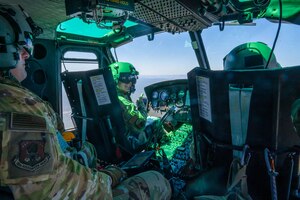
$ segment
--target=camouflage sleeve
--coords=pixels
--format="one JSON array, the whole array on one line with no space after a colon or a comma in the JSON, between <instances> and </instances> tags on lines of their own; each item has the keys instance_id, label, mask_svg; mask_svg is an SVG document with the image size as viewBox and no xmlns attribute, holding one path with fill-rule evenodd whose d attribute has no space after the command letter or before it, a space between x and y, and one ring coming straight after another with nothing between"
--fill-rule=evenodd
<instances>
[{"instance_id":1,"label":"camouflage sleeve","mask_svg":"<svg viewBox=\"0 0 300 200\"><path fill-rule=\"evenodd\" d=\"M0 154L1 158L0 167L0 185L8 185L11 189L15 199L112 199L111 179L107 174L87 168L63 154L60 148L56 134L57 128L55 113L45 105L45 103L35 95L21 88L4 85L0 83Z\"/></svg>"},{"instance_id":2,"label":"camouflage sleeve","mask_svg":"<svg viewBox=\"0 0 300 200\"><path fill-rule=\"evenodd\" d=\"M123 113L124 120L134 127L136 129L141 130L145 128L145 126L147 118L147 114L146 112L142 112L138 110L134 103L127 99L121 96L119 96L119 100L122 108L123 108L124 112Z\"/></svg>"},{"instance_id":3,"label":"camouflage sleeve","mask_svg":"<svg viewBox=\"0 0 300 200\"><path fill-rule=\"evenodd\" d=\"M125 171L118 167L113 165L110 165L106 167L102 170L100 171L108 175L112 178L112 188L113 188L119 184L123 180L127 177L127 173Z\"/></svg>"},{"instance_id":4,"label":"camouflage sleeve","mask_svg":"<svg viewBox=\"0 0 300 200\"><path fill-rule=\"evenodd\" d=\"M50 103L49 102L45 102L45 105L49 111L49 113L52 113L53 114L52 119L53 117L53 121L55 124L56 129L61 133L63 133L65 131L64 124L64 123L62 119L59 115L59 114L54 111Z\"/></svg>"}]
</instances>

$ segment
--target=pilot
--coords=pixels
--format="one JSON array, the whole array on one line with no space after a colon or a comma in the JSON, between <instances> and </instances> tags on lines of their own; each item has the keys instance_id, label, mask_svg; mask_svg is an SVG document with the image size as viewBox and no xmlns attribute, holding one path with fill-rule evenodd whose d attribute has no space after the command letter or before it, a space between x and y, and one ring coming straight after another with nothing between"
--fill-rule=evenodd
<instances>
[{"instance_id":1,"label":"pilot","mask_svg":"<svg viewBox=\"0 0 300 200\"><path fill-rule=\"evenodd\" d=\"M268 64L268 66L266 66L270 55L271 54L271 50L265 43L261 42L248 42L250 43L245 43L240 45L236 47L232 50L225 56L223 60L223 64L224 70L239 70L266 69L272 69L281 68L280 64L278 63L274 54L272 53L271 59L270 60Z\"/></svg>"},{"instance_id":2,"label":"pilot","mask_svg":"<svg viewBox=\"0 0 300 200\"><path fill-rule=\"evenodd\" d=\"M125 62L118 62L110 64L110 67L112 71L113 77L116 83L117 90L119 101L123 110L123 116L127 130L127 137L129 142L131 146L134 150L138 150L146 145L153 140L158 141L165 133L159 118L150 116L147 115L147 111L145 99L142 94L137 100L135 105L132 100L130 96L135 90L135 86L139 73L132 64Z\"/></svg>"},{"instance_id":3,"label":"pilot","mask_svg":"<svg viewBox=\"0 0 300 200\"><path fill-rule=\"evenodd\" d=\"M27 20L21 8L16 6L6 5L0 4L0 149L0 185L9 187L15 199L114 199L170 199L171 195L170 183L159 173L155 171L149 171L138 174L133 177L127 179L119 184L126 174L124 171L114 166L110 166L100 171L86 167L62 153L57 137L58 127L58 121L57 116L51 107L39 97L20 85L20 82L26 78L27 74L25 70L25 60L29 58L33 50L32 42L33 34L37 32L31 29L35 27L31 20ZM5 198L1 187L0 194L1 198Z\"/></svg>"}]
</instances>

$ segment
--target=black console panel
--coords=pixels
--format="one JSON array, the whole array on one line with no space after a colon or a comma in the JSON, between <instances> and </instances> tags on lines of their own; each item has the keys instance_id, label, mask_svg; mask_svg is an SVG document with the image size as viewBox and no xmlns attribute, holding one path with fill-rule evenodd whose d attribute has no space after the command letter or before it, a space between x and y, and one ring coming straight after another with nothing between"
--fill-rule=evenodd
<instances>
[{"instance_id":1,"label":"black console panel","mask_svg":"<svg viewBox=\"0 0 300 200\"><path fill-rule=\"evenodd\" d=\"M167 111L174 106L178 108L181 108L185 106L189 106L189 95L187 81L186 79L177 79L179 80L174 80L161 82L150 85L146 87L145 88L145 92L147 96L149 103L149 104L153 110L158 111Z\"/></svg>"}]
</instances>

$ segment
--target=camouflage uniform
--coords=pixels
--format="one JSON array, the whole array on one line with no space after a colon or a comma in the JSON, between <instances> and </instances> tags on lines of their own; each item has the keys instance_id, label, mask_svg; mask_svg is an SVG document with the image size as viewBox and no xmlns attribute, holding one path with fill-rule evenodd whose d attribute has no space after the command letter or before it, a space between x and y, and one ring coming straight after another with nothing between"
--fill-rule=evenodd
<instances>
[{"instance_id":1,"label":"camouflage uniform","mask_svg":"<svg viewBox=\"0 0 300 200\"><path fill-rule=\"evenodd\" d=\"M169 182L159 173L155 171L147 171L142 173L138 174L131 178L129 178L116 187L113 191L114 200L127 200L131 199L138 200L150 199L155 200L166 199L170 199L171 197L171 188Z\"/></svg>"},{"instance_id":2,"label":"camouflage uniform","mask_svg":"<svg viewBox=\"0 0 300 200\"><path fill-rule=\"evenodd\" d=\"M145 106L143 102L139 101L137 102L137 106L133 103L129 95L122 92L118 90L118 95L119 101L123 110L123 116L127 130L127 137L130 142L133 149L135 149L140 146L150 141L154 137L161 137L164 133L160 119L156 117L147 116L147 111ZM149 131L145 131L146 127L152 129Z\"/></svg>"},{"instance_id":3,"label":"camouflage uniform","mask_svg":"<svg viewBox=\"0 0 300 200\"><path fill-rule=\"evenodd\" d=\"M9 185L15 199L112 199L112 178L105 173L87 168L75 161L65 156L61 150L57 137L58 121L56 114L51 107L34 94L13 81L0 77L0 153L1 157L0 166L0 182L3 187ZM119 187L123 188L123 192L118 192L118 194L128 194L127 197L136 197L139 199L152 199L153 191L160 196L158 199L169 199L171 194L170 185L158 172L146 172L134 177L130 178L116 188L120 191ZM135 190L131 191L135 183Z\"/></svg>"}]
</instances>

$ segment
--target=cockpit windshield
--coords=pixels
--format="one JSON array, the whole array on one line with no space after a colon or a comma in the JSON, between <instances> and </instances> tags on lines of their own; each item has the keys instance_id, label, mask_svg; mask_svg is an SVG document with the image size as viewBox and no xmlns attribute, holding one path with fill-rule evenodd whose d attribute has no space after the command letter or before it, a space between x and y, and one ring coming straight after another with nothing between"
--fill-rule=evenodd
<instances>
[{"instance_id":1,"label":"cockpit windshield","mask_svg":"<svg viewBox=\"0 0 300 200\"><path fill-rule=\"evenodd\" d=\"M256 42L258 41L266 43L270 48L272 48L278 27L278 23L273 23L265 19L259 19L250 24L243 25L239 25L230 23L226 25L223 31L220 31L219 26L214 26L208 29L203 30L202 35L203 40L210 66L212 70L223 70L223 59L232 49L241 44L249 42ZM282 23L277 42L274 51L276 57L278 62L283 67L287 67L300 65L300 61L298 58L298 50L300 42L297 38L300 33L299 27L297 25L289 24Z\"/></svg>"},{"instance_id":2,"label":"cockpit windshield","mask_svg":"<svg viewBox=\"0 0 300 200\"><path fill-rule=\"evenodd\" d=\"M140 74L136 86L137 91L132 95L133 99L137 98L143 91L143 88L148 85L157 82L175 79L187 79L187 72L196 67L199 66L193 49L191 43L188 33L184 33L172 35L169 33L162 33L154 36L154 41L148 41L147 37L142 37L136 38L130 43L117 48L112 52L119 61L131 62Z\"/></svg>"}]
</instances>

